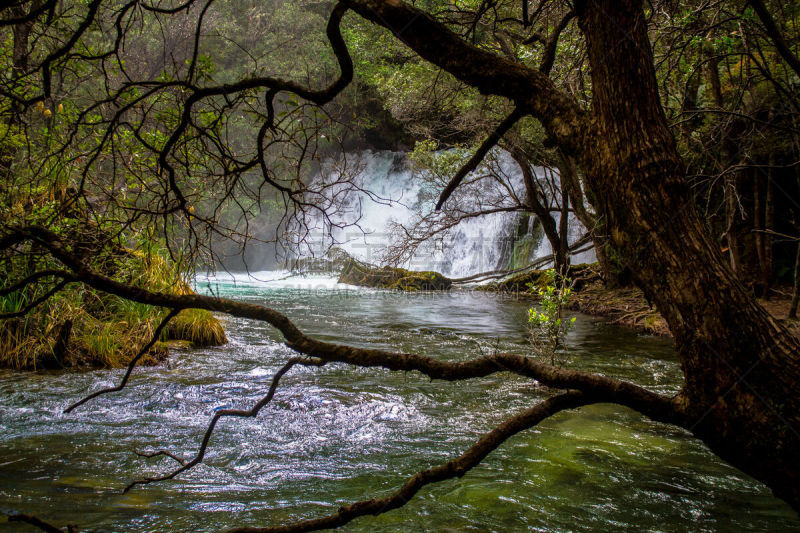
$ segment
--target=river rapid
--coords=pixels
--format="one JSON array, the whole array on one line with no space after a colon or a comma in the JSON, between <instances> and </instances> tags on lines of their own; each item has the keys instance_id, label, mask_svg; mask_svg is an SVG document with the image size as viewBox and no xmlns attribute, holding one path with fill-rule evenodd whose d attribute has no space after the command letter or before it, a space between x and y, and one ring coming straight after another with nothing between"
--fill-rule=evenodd
<instances>
[{"instance_id":1,"label":"river rapid","mask_svg":"<svg viewBox=\"0 0 800 533\"><path fill-rule=\"evenodd\" d=\"M340 504L391 492L412 474L455 457L496 424L546 397L550 392L530 381L506 373L462 383L433 382L419 374L331 365L321 368L294 368L283 379L273 401L255 419L221 420L203 464L171 481L120 491L131 480L173 469L170 459L141 459L132 451L166 449L188 458L193 455L215 410L233 407L248 408L267 391L273 373L292 355L275 330L262 323L221 317L231 343L217 348L172 351L168 365L137 369L126 390L96 399L67 416L62 409L88 392L119 382L123 370L15 373L0 370L0 509L33 514L60 525L73 521L84 531L218 531L234 525L268 525L333 513ZM722 461L682 430L652 422L623 407L599 405L561 413L510 440L464 477L425 488L407 506L378 517L356 519L344 531L800 531L798 515L760 484ZM449 360L461 360L495 351L527 351L525 320L529 302L471 291L407 294L350 287L326 278L290 278L271 272L252 276L228 275L198 279L198 290L274 307L318 339L386 349L417 352ZM673 394L680 388L681 374L671 340L644 335L579 315L560 364L631 380L660 393ZM1 521L0 532L37 530Z\"/></svg>"}]
</instances>

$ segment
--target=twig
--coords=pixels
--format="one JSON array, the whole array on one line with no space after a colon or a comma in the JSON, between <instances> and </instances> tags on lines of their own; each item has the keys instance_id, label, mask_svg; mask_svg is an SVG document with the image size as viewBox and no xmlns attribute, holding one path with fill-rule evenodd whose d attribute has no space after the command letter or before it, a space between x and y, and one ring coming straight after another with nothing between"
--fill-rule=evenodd
<instances>
[{"instance_id":1,"label":"twig","mask_svg":"<svg viewBox=\"0 0 800 533\"><path fill-rule=\"evenodd\" d=\"M10 286L0 289L0 296L5 296L24 288L33 283L43 278L52 276L59 277L62 279L73 279L73 277L70 273L59 270L45 270L37 272Z\"/></svg>"},{"instance_id":2,"label":"twig","mask_svg":"<svg viewBox=\"0 0 800 533\"><path fill-rule=\"evenodd\" d=\"M75 280L63 279L44 294L34 300L20 311L2 314L0 314L0 320L15 318L27 315L30 311L50 298L66 286L66 285Z\"/></svg>"},{"instance_id":3,"label":"twig","mask_svg":"<svg viewBox=\"0 0 800 533\"><path fill-rule=\"evenodd\" d=\"M188 470L202 462L217 422L224 417L239 417L244 418L257 416L260 410L272 400L279 384L281 377L293 367L298 364L309 366L323 366L326 362L319 359L300 357L296 357L291 359L277 371L273 378L268 393L249 410L235 409L224 409L216 412L207 428L197 454L189 461L184 460L167 451L160 451L147 454L136 452L139 456L150 457L165 455L172 458L181 463L180 467L165 475L156 477L147 477L132 482L124 488L123 493L127 492L135 486L172 479L179 474Z\"/></svg>"},{"instance_id":4,"label":"twig","mask_svg":"<svg viewBox=\"0 0 800 533\"><path fill-rule=\"evenodd\" d=\"M179 313L180 309L172 309L162 320L156 329L151 339L138 353L130 362L128 366L125 374L119 385L103 389L95 392L74 403L65 409L64 413L69 413L76 408L93 399L101 395L108 393L121 391L127 383L131 375L133 370L140 358L146 354L159 338L162 331L173 317Z\"/></svg>"}]
</instances>

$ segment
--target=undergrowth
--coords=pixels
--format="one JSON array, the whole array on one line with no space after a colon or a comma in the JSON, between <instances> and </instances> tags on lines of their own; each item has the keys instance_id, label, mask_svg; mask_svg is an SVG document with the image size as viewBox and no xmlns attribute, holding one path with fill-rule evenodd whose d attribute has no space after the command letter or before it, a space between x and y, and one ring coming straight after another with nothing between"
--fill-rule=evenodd
<instances>
[{"instance_id":1,"label":"undergrowth","mask_svg":"<svg viewBox=\"0 0 800 533\"><path fill-rule=\"evenodd\" d=\"M23 316L0 320L0 366L19 370L81 366L104 367L124 367L151 338L167 311L96 291L79 283L71 283ZM124 282L150 290L180 294L192 293L184 272L171 261L150 235L137 236L132 249L124 245L121 237L112 238L85 219L74 217L58 230L68 237L74 251L81 253L97 271ZM198 345L219 345L227 342L222 326L211 313L203 310L184 310L176 316L162 333L160 339L143 359L142 364L154 364L164 359L168 354L167 340L186 340ZM7 287L37 271L62 268L48 256L31 249L23 253L0 256L0 289ZM4 315L21 312L52 288L56 280L49 279L0 296L0 312ZM42 198L28 204L40 208L55 200ZM14 205L11 209L24 210L25 206Z\"/></svg>"}]
</instances>

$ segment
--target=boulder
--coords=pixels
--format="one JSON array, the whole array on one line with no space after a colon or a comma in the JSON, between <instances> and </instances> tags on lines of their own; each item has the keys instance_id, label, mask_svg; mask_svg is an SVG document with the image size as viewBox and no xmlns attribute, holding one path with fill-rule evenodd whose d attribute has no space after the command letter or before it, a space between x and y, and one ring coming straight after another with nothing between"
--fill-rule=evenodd
<instances>
[{"instance_id":1,"label":"boulder","mask_svg":"<svg viewBox=\"0 0 800 533\"><path fill-rule=\"evenodd\" d=\"M436 290L449 290L452 284L450 279L437 272L429 271L418 272L394 267L376 267L350 258L343 266L338 282L352 285L376 288L382 288L409 291Z\"/></svg>"}]
</instances>

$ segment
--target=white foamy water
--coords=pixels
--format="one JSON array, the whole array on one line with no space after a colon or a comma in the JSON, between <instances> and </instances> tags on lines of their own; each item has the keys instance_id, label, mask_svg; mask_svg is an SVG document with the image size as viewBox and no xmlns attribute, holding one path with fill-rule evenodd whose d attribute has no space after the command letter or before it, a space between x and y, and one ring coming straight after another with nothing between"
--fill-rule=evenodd
<instances>
[{"instance_id":1,"label":"white foamy water","mask_svg":"<svg viewBox=\"0 0 800 533\"><path fill-rule=\"evenodd\" d=\"M318 219L313 227L312 238L300 255L322 256L331 244L335 244L352 256L368 263L382 264L385 252L392 241L391 226L399 224L408 229L420 217L433 211L438 192L425 189L425 181L419 178L419 170L414 170L405 153L385 152L366 152L348 157L360 159L359 174L352 179L366 192L348 191L346 203L328 220ZM414 270L434 270L455 278L502 268L509 255L509 240L520 213L500 212L466 219L441 234L436 240L423 243L410 260L400 266ZM509 157L499 157L495 164L519 196L524 197L524 187L519 169ZM569 243L577 241L586 231L577 219L572 218L569 223ZM548 241L543 237L530 258L537 258L552 255L552 250ZM471 186L486 189L487 195L499 186L494 180L485 179ZM573 258L574 263L593 261L595 255L590 250ZM536 169L537 175L543 179L544 169ZM560 214L554 212L554 216L557 222Z\"/></svg>"},{"instance_id":2,"label":"white foamy water","mask_svg":"<svg viewBox=\"0 0 800 533\"><path fill-rule=\"evenodd\" d=\"M216 292L215 287L222 286L227 288L254 289L262 288L279 289L312 290L341 289L360 289L352 285L339 283L336 276L316 275L309 275L294 273L287 270L273 270L271 271L260 271L247 273L241 272L210 272L198 274L195 281L197 287L208 290L212 293Z\"/></svg>"}]
</instances>

